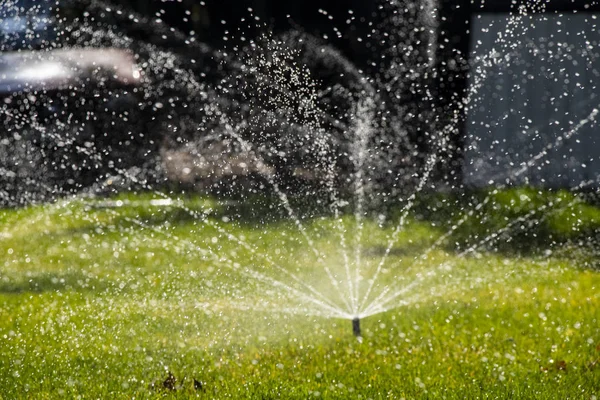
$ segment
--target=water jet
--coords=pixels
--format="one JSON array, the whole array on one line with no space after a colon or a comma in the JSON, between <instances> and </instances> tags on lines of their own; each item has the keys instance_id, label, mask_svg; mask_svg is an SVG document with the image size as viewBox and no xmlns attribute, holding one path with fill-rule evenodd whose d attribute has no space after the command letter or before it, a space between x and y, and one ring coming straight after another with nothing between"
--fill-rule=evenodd
<instances>
[{"instance_id":1,"label":"water jet","mask_svg":"<svg viewBox=\"0 0 600 400\"><path fill-rule=\"evenodd\" d=\"M454 181L444 182L439 171L452 167L447 152L458 129L467 121L496 141L487 113L492 105L478 107L480 117L465 106L496 97L485 94L486 84L509 68L515 46L529 53L529 45L514 37L514 45L493 34L487 47L475 52L471 89L457 104L452 121L410 109L414 107L445 115L427 87L435 63L427 49L436 45L434 26L408 39L423 44L406 57L390 36L380 36L382 45L390 47L384 61L372 65L383 72L372 77L328 42L301 32L259 36L246 46L241 42L226 52L192 44L185 37L184 54L195 50L204 61L190 64L187 57L130 35L117 35L107 26L87 25L78 21L68 22L66 31L78 33L61 47L108 44L114 49L134 47L143 79L136 79L135 91L126 86L118 96L101 86L98 96L77 87L51 95L34 87L7 96L3 111L10 116L0 143L0 204L10 206L38 201L52 201L58 196L86 191L80 200L95 212L105 212L165 239L165 252L181 245L231 278L221 286L255 284L260 287L241 307L257 309L256 301L265 300L265 309L351 320L353 336L362 337L359 319L453 291L452 282L466 287L467 280L452 269L470 255L496 248L499 241L513 242L517 231L524 236L556 209L552 201L484 230L455 240L475 219L484 219L503 200L492 195L460 204L450 210L452 223L437 223L448 231L432 230L419 255L398 248L407 226L416 223L414 214L431 216L432 227L445 200L415 213L426 191L450 187ZM518 166L502 175L501 191L543 163L571 139L578 139L582 130L595 128L598 112L591 96L589 106L555 127L556 140L545 147L503 148L504 155L521 151ZM248 213L231 214L224 200L215 208L196 209L172 193L166 197L164 183L206 194L214 183L216 193L239 196ZM260 243L230 221L252 215L263 225L282 218L294 228ZM156 195L151 201L84 201L113 191L116 186L143 190ZM514 117L528 143L539 136L524 114L512 110L498 121ZM465 163L467 175L486 182L495 182L495 171L478 163ZM191 223L189 239L182 240L170 231L174 217ZM119 211L146 206L164 208L164 219L155 224L141 210ZM436 253L454 243L460 249L452 260L435 260ZM401 32L407 11L396 13L390 1L390 15L404 15L388 21L393 31ZM515 14L506 24L525 33L533 24ZM129 232L116 223L92 230L99 235ZM153 22L127 13L127 19L152 32ZM591 65L600 55L593 52L579 54L578 65ZM496 146L475 138L466 154ZM414 8L415 21L428 21L430 7ZM122 12L104 8L98 13L120 20ZM572 55L565 50L554 69L571 62ZM543 60L555 51L541 49L530 55ZM260 190L269 200L262 204L251 199ZM579 190L595 184L592 178L570 188ZM528 195L520 193L514 201L529 205ZM413 263L405 270L399 270L400 257ZM47 108L48 118L39 118L36 107ZM215 232L213 237L202 237L204 226ZM474 271L486 279L493 278L490 271ZM78 99L79 103L58 102L53 98ZM60 113L52 109L56 103L66 104ZM397 209L384 210L382 205L393 202ZM587 76L587 87L595 87L595 81ZM326 213L322 226L313 222ZM547 107L557 108L551 95ZM487 157L493 165L501 157ZM418 101L407 94L421 93ZM91 101L108 103L108 109ZM139 123L143 116L153 123ZM433 120L437 124L421 132ZM378 240L372 232L383 233ZM540 122L548 116L540 112Z\"/></svg>"}]
</instances>

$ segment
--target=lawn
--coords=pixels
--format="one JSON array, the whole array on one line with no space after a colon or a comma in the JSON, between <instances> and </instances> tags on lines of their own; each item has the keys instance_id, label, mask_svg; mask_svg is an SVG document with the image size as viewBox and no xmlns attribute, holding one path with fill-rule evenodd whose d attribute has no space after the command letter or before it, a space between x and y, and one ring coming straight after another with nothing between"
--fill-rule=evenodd
<instances>
[{"instance_id":1,"label":"lawn","mask_svg":"<svg viewBox=\"0 0 600 400\"><path fill-rule=\"evenodd\" d=\"M323 214L299 217L306 236L293 220L273 212L270 201L258 199L251 205L198 196L170 202L158 194L126 195L111 199L80 199L24 208L0 210L0 399L109 398L373 398L479 398L596 399L600 394L600 276L594 254L572 246L600 231L600 209L592 205L574 204L568 194L555 194L540 223L507 232L485 246L460 256L476 236L475 244L497 229L549 203L528 192L496 193L486 209L455 230L463 244L450 240L434 248L430 247L464 215L456 200L435 197L415 206L372 287L371 301L388 288L410 288L362 320L363 341L354 338L349 319L326 318L327 311L292 291L306 284L342 307L345 300L330 283L324 268L341 281L339 291L345 293L344 253L354 259L358 242L364 278L374 277L396 223L375 218L366 220L361 231L350 214L338 221ZM274 282L290 284L291 293ZM535 246L522 246L524 241L533 241Z\"/></svg>"}]
</instances>

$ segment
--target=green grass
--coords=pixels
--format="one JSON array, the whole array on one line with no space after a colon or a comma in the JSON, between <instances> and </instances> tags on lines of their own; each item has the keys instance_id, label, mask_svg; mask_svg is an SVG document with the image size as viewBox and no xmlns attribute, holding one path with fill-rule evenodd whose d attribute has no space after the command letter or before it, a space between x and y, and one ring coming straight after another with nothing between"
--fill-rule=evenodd
<instances>
[{"instance_id":1,"label":"green grass","mask_svg":"<svg viewBox=\"0 0 600 400\"><path fill-rule=\"evenodd\" d=\"M242 204L223 204L208 198L187 198L187 211L178 206L156 207L150 204L151 195L123 195L124 206L116 209L99 207L99 200L66 202L0 212L0 399L109 398L364 398L483 398L592 399L600 395L600 274L589 266L589 256L562 247L574 240L573 231L588 235L598 232L598 208L586 204L554 212L544 220L543 232L555 243L551 258L543 242L535 242L538 251L518 252L499 244L499 252L480 251L468 257L458 258L452 244L433 250L427 259L413 263L459 217L458 211L441 210L437 219L418 210L432 211L431 204L419 207L393 248L373 290L373 297L390 285L405 285L417 279L420 284L390 304L409 303L363 319L363 343L352 337L350 321L268 310L295 307L296 299L246 276L245 266L288 283L291 279L273 265L277 264L339 301L322 270L322 266L294 224L284 217L267 218L270 201L258 198L249 208L257 213L251 218L240 217ZM306 231L334 275L344 276L343 255L334 220L317 216L303 220ZM503 191L489 204L500 209L495 214L488 210L460 229L477 229L479 235L502 226L502 211L514 219L531 209L522 193ZM373 275L394 225L367 222L362 233L361 252L366 277ZM351 215L343 220L351 256L356 229ZM162 387L170 372L176 378L177 391ZM227 238L228 233L243 238L249 250ZM203 390L194 389L193 379L203 382ZM460 240L468 240L467 233L459 231ZM453 202L443 199L433 199L441 204Z\"/></svg>"}]
</instances>

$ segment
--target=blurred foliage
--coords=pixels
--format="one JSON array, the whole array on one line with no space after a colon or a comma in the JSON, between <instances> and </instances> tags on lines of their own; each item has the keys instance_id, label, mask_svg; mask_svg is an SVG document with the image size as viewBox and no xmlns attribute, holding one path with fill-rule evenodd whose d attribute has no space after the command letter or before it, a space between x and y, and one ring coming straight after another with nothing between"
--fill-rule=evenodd
<instances>
[{"instance_id":1,"label":"blurred foliage","mask_svg":"<svg viewBox=\"0 0 600 400\"><path fill-rule=\"evenodd\" d=\"M573 192L566 190L551 190L529 187L515 187L502 189L471 190L459 193L429 193L418 196L414 208L417 219L429 221L443 231L455 230L446 243L449 248L460 251L487 240L487 244L483 248L500 252L528 254L543 251L547 252L562 245L569 244L588 247L593 250L600 239L600 198L596 192Z\"/></svg>"}]
</instances>

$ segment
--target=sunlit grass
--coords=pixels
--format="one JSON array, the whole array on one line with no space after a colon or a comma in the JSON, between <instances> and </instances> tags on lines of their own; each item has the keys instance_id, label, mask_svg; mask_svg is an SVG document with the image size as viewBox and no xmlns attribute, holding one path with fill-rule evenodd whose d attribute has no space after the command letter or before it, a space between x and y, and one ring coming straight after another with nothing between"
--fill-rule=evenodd
<instances>
[{"instance_id":1,"label":"sunlit grass","mask_svg":"<svg viewBox=\"0 0 600 400\"><path fill-rule=\"evenodd\" d=\"M479 252L460 258L448 247L433 249L427 259L417 260L445 229L420 218L412 219L400 236L373 287L371 301L388 288L417 285L388 304L409 303L363 319L363 343L352 337L350 321L289 313L295 299L268 284L257 282L243 273L245 266L290 284L289 270L342 306L322 268L326 265L341 282L345 278L344 253L334 220L317 216L301 221L319 254L319 258L290 219L244 219L235 204L222 205L214 199L196 198L169 206L152 206L149 195L126 195L118 208L104 200L75 201L0 212L0 398L188 398L192 396L211 398L477 398L592 398L600 392L600 275L559 252L550 258L546 253L520 254ZM394 224L369 221L363 227L361 245L364 278L372 277L385 251ZM353 258L355 231L352 215L344 218L347 251ZM169 372L176 378L175 391L165 387ZM232 235L246 243L248 248L226 236ZM194 389L194 379L202 383L202 390ZM595 210L585 209L595 219Z\"/></svg>"}]
</instances>

